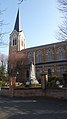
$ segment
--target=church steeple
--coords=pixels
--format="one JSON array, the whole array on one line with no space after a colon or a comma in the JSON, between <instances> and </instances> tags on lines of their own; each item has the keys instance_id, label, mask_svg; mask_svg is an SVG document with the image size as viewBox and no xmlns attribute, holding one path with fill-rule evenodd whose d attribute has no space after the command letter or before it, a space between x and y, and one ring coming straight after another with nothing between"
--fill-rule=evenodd
<instances>
[{"instance_id":1,"label":"church steeple","mask_svg":"<svg viewBox=\"0 0 67 119\"><path fill-rule=\"evenodd\" d=\"M20 17L19 10L19 8L17 14L17 15L14 28L11 34L10 35L10 41L9 50L9 54L13 53L17 51L21 51L21 50L26 48L26 39L23 31L21 27Z\"/></svg>"},{"instance_id":2,"label":"church steeple","mask_svg":"<svg viewBox=\"0 0 67 119\"><path fill-rule=\"evenodd\" d=\"M18 31L16 32L21 32L22 30L20 17L19 8L17 14L17 15L15 23L14 30Z\"/></svg>"}]
</instances>

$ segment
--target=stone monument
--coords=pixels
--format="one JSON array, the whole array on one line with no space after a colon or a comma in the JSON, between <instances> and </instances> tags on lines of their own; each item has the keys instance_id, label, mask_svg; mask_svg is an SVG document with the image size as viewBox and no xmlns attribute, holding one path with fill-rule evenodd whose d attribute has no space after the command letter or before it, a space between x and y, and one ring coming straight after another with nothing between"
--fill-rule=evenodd
<instances>
[{"instance_id":1,"label":"stone monument","mask_svg":"<svg viewBox=\"0 0 67 119\"><path fill-rule=\"evenodd\" d=\"M35 68L35 64L34 66L33 62L31 62L30 71L29 79L31 84L39 84L39 83L36 78Z\"/></svg>"}]
</instances>

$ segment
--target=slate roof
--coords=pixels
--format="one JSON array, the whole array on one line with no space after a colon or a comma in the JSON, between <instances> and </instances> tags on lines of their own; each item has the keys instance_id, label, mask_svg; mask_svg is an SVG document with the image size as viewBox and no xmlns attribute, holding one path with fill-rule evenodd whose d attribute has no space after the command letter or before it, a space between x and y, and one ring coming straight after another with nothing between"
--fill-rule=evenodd
<instances>
[{"instance_id":1,"label":"slate roof","mask_svg":"<svg viewBox=\"0 0 67 119\"><path fill-rule=\"evenodd\" d=\"M18 31L16 32L21 32L22 31L20 18L19 8L17 14L17 15L15 23L14 30Z\"/></svg>"},{"instance_id":2,"label":"slate roof","mask_svg":"<svg viewBox=\"0 0 67 119\"><path fill-rule=\"evenodd\" d=\"M24 49L18 52L21 52L27 50L34 50L40 48L45 48L54 46L62 44L65 44L66 42L67 41L63 41L59 42L48 44L37 46Z\"/></svg>"}]
</instances>

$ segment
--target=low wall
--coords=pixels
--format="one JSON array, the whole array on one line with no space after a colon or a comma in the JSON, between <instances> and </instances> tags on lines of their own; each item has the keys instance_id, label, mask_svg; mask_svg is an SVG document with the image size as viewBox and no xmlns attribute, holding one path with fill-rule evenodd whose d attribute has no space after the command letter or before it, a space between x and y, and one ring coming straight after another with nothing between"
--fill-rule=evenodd
<instances>
[{"instance_id":1,"label":"low wall","mask_svg":"<svg viewBox=\"0 0 67 119\"><path fill-rule=\"evenodd\" d=\"M0 95L3 96L9 96L10 94L9 88L1 88Z\"/></svg>"},{"instance_id":2,"label":"low wall","mask_svg":"<svg viewBox=\"0 0 67 119\"><path fill-rule=\"evenodd\" d=\"M57 89L47 89L46 92L46 96L51 97L60 98L67 99L67 88L57 88L59 89L55 88Z\"/></svg>"},{"instance_id":3,"label":"low wall","mask_svg":"<svg viewBox=\"0 0 67 119\"><path fill-rule=\"evenodd\" d=\"M13 96L17 97L30 96L44 96L45 95L45 91L42 90L42 88L13 88L15 89L11 88L2 88L0 92L0 95L3 96L8 96L13 97Z\"/></svg>"},{"instance_id":4,"label":"low wall","mask_svg":"<svg viewBox=\"0 0 67 119\"><path fill-rule=\"evenodd\" d=\"M2 88L0 92L0 95L5 96L9 96L13 97L14 96L18 97L29 96L45 96L57 98L67 99L67 88L63 88L61 89L62 88L58 89L48 89L44 90L46 89L36 88L21 88L23 89L19 88L21 89L16 88L14 89L10 88L12 89L8 88Z\"/></svg>"},{"instance_id":5,"label":"low wall","mask_svg":"<svg viewBox=\"0 0 67 119\"><path fill-rule=\"evenodd\" d=\"M18 88L14 89L14 96L18 96L16 97L21 96L44 96L45 94L41 88L36 88L38 89L34 88L29 88L17 89Z\"/></svg>"}]
</instances>

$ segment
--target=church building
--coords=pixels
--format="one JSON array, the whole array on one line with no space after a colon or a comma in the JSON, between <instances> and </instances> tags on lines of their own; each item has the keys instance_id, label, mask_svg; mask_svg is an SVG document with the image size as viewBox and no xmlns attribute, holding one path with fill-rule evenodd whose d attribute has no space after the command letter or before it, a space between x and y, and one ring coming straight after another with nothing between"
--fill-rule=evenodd
<instances>
[{"instance_id":1,"label":"church building","mask_svg":"<svg viewBox=\"0 0 67 119\"><path fill-rule=\"evenodd\" d=\"M19 8L17 14L17 15L14 28L10 35L9 48L9 57L12 53L13 54L17 52L19 53L20 51L21 56L23 52L24 54L26 53L28 58L31 59L32 59L33 56L34 58L35 64L36 74L37 78L40 78L40 74L41 74L43 70L45 74L53 76L51 75L55 75L62 76L62 75L66 70L67 72L67 41L63 41L49 44L38 46L27 48L26 47L26 40L23 30L21 26L20 17ZM28 70L26 70L26 73L28 73ZM26 77L27 79L27 74Z\"/></svg>"}]
</instances>

